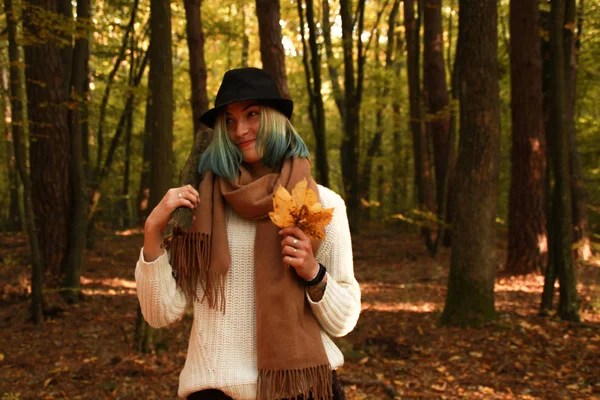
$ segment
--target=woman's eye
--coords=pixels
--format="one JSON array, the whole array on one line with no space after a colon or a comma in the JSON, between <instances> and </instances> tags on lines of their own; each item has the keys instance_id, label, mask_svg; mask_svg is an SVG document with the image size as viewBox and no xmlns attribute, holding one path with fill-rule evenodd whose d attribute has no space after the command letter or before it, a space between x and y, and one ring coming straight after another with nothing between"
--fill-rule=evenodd
<instances>
[{"instance_id":1,"label":"woman's eye","mask_svg":"<svg viewBox=\"0 0 600 400\"><path fill-rule=\"evenodd\" d=\"M259 112L255 111L250 111L248 114L249 117L253 117L259 115Z\"/></svg>"},{"instance_id":2,"label":"woman's eye","mask_svg":"<svg viewBox=\"0 0 600 400\"><path fill-rule=\"evenodd\" d=\"M229 118L227 118L225 122L226 122L226 125L229 125L232 121L233 123L233 120Z\"/></svg>"}]
</instances>

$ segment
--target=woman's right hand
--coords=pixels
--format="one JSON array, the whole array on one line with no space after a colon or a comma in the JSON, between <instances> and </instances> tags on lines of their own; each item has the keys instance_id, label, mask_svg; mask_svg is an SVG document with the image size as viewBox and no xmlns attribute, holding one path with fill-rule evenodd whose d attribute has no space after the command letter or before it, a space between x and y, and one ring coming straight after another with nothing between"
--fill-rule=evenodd
<instances>
[{"instance_id":1,"label":"woman's right hand","mask_svg":"<svg viewBox=\"0 0 600 400\"><path fill-rule=\"evenodd\" d=\"M193 210L197 207L200 201L198 191L190 185L169 189L158 204L152 211L146 220L144 231L144 257L145 261L150 262L159 257L162 252L161 246L162 242L162 235L174 210L180 207L187 207Z\"/></svg>"}]
</instances>

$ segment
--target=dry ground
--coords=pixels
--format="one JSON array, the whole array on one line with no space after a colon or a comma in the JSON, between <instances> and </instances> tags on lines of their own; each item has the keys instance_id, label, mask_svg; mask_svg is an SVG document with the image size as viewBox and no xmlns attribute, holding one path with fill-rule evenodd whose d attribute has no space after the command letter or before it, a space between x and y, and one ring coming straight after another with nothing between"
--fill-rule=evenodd
<instances>
[{"instance_id":1,"label":"dry ground","mask_svg":"<svg viewBox=\"0 0 600 400\"><path fill-rule=\"evenodd\" d=\"M428 258L418 233L382 231L355 237L355 270L362 287L363 309L357 328L346 337L336 340L346 355L346 365L338 371L345 384L348 399L436 398L501 399L600 399L600 262L595 261L579 267L582 324L565 323L555 318L539 318L537 314L543 279L535 275L518 278L498 278L496 285L497 319L480 330L440 328L437 323L444 302L449 252L444 249L436 261ZM85 299L75 307L62 304L58 295L47 293L49 315L43 327L35 327L27 321L28 263L26 237L0 234L0 399L173 399L176 395L178 375L184 361L191 320L190 314L162 332L162 346L155 354L139 354L132 350L137 301L133 273L142 238L139 234L121 235L105 233L98 241L95 250L87 252L82 282ZM503 242L499 241L499 266L503 259Z\"/></svg>"}]
</instances>

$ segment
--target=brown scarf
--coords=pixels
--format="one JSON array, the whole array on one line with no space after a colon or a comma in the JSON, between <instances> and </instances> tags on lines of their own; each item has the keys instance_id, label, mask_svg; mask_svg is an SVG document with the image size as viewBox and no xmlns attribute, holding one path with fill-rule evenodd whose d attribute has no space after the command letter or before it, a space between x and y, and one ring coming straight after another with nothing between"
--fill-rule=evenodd
<instances>
[{"instance_id":1,"label":"brown scarf","mask_svg":"<svg viewBox=\"0 0 600 400\"><path fill-rule=\"evenodd\" d=\"M258 378L257 400L294 399L301 394L307 399L311 393L315 400L332 400L332 371L321 339L319 326L305 295L305 285L292 268L283 264L280 244L282 239L278 233L279 229L268 219L268 212L273 210L272 199L274 192L280 184L289 191L304 178L308 180L309 186L318 193L316 184L310 174L310 163L307 158L286 159L279 173L270 173L253 180L250 174L244 167L240 167L240 174L234 182L207 172L200 184L200 205L196 211L196 222L189 233L176 236L170 241L171 264L176 272L178 286L191 298L198 300L198 284L202 290L202 301L207 300L210 307L225 312L225 282L231 262L227 236L225 201L241 217L257 221L255 244L255 280ZM315 255L319 243L313 241L313 248Z\"/></svg>"}]
</instances>

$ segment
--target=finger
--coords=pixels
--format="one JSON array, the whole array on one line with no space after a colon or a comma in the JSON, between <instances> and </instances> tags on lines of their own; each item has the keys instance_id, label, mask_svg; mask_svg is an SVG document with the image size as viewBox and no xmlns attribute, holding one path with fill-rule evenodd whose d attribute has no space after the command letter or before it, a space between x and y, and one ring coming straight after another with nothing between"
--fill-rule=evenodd
<instances>
[{"instance_id":1,"label":"finger","mask_svg":"<svg viewBox=\"0 0 600 400\"><path fill-rule=\"evenodd\" d=\"M290 256L296 258L305 258L306 256L306 251L290 246L285 246L282 250L282 254Z\"/></svg>"},{"instance_id":2,"label":"finger","mask_svg":"<svg viewBox=\"0 0 600 400\"><path fill-rule=\"evenodd\" d=\"M176 195L181 199L185 199L189 201L195 205L193 206L197 206L198 202L198 200L196 196L190 191L181 191Z\"/></svg>"},{"instance_id":3,"label":"finger","mask_svg":"<svg viewBox=\"0 0 600 400\"><path fill-rule=\"evenodd\" d=\"M299 240L304 240L309 241L309 240L308 236L299 228L294 226L292 227L283 228L283 229L279 231L279 234L283 236L293 236L297 238Z\"/></svg>"},{"instance_id":4,"label":"finger","mask_svg":"<svg viewBox=\"0 0 600 400\"><path fill-rule=\"evenodd\" d=\"M296 268L296 267L298 263L298 259L295 258L291 256L284 256L283 259L284 264L290 265L292 267Z\"/></svg>"},{"instance_id":5,"label":"finger","mask_svg":"<svg viewBox=\"0 0 600 400\"><path fill-rule=\"evenodd\" d=\"M200 199L199 193L193 186L188 184L184 188L189 191L196 197L197 197L199 203L199 197Z\"/></svg>"},{"instance_id":6,"label":"finger","mask_svg":"<svg viewBox=\"0 0 600 400\"><path fill-rule=\"evenodd\" d=\"M193 210L195 209L195 205L189 200L185 198L182 195L182 197L177 199L175 203L176 207L175 208L183 207L187 207Z\"/></svg>"}]
</instances>

